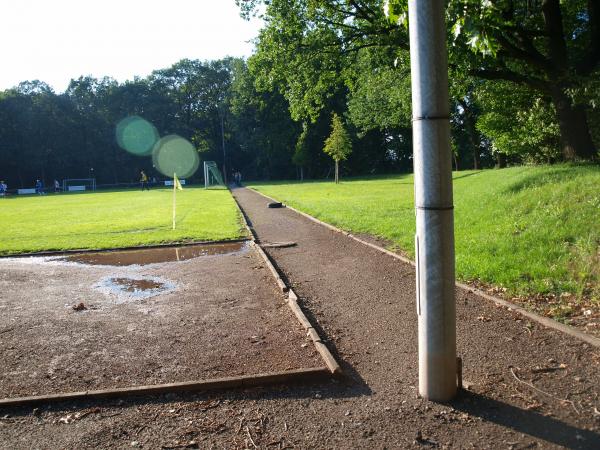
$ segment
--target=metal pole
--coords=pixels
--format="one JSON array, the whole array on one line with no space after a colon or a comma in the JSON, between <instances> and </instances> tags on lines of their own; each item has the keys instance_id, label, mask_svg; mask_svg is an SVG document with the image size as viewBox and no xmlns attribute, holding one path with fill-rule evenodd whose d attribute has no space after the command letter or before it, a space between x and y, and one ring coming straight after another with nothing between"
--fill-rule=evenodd
<instances>
[{"instance_id":1,"label":"metal pole","mask_svg":"<svg viewBox=\"0 0 600 450\"><path fill-rule=\"evenodd\" d=\"M222 140L223 162L223 180L225 185L227 186L227 179L226 158L225 142L224 135L224 121L223 112L221 112L221 128Z\"/></svg>"},{"instance_id":2,"label":"metal pole","mask_svg":"<svg viewBox=\"0 0 600 450\"><path fill-rule=\"evenodd\" d=\"M417 297L419 356L419 392L422 397L435 401L447 401L455 396L457 388L455 286L452 175L450 139L446 31L444 20L444 2L437 0L409 0L409 19L413 121L415 206L416 210L416 231Z\"/></svg>"},{"instance_id":3,"label":"metal pole","mask_svg":"<svg viewBox=\"0 0 600 450\"><path fill-rule=\"evenodd\" d=\"M206 161L204 161L203 166L204 173L205 189L209 188L208 187L207 167Z\"/></svg>"},{"instance_id":4,"label":"metal pole","mask_svg":"<svg viewBox=\"0 0 600 450\"><path fill-rule=\"evenodd\" d=\"M173 180L173 201L172 222L172 229L175 230L176 226L176 177L176 173L174 173Z\"/></svg>"}]
</instances>

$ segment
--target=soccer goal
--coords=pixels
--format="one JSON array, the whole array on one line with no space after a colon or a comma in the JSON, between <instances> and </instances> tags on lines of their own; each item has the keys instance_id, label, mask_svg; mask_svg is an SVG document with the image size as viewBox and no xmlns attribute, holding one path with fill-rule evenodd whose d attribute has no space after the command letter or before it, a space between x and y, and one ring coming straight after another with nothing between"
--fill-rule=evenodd
<instances>
[{"instance_id":1,"label":"soccer goal","mask_svg":"<svg viewBox=\"0 0 600 450\"><path fill-rule=\"evenodd\" d=\"M204 172L205 188L207 189L211 187L218 186L225 186L220 172L217 165L214 161L204 161Z\"/></svg>"},{"instance_id":2,"label":"soccer goal","mask_svg":"<svg viewBox=\"0 0 600 450\"><path fill-rule=\"evenodd\" d=\"M82 191L89 190L96 191L96 178L87 178L85 179L63 179L62 188L63 192L74 191Z\"/></svg>"}]
</instances>

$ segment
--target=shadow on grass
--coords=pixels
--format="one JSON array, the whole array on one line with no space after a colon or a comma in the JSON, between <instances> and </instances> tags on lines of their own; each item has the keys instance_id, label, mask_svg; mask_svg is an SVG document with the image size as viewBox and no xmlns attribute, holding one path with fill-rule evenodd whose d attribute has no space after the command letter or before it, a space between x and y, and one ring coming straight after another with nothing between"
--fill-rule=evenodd
<instances>
[{"instance_id":1,"label":"shadow on grass","mask_svg":"<svg viewBox=\"0 0 600 450\"><path fill-rule=\"evenodd\" d=\"M393 184L411 185L415 184L411 181L405 181L406 177L411 177L413 173L401 173L397 174L369 175L364 176L348 177L341 178L339 184L354 182L369 181L391 181L396 182ZM276 180L262 181L258 180L248 182L248 187L254 188L257 186L280 186L293 184L294 185L325 183L333 183L333 180L329 179L306 179L302 181L298 180ZM469 171L469 173L453 172L453 180L464 178L485 173L484 169L477 171Z\"/></svg>"},{"instance_id":2,"label":"shadow on grass","mask_svg":"<svg viewBox=\"0 0 600 450\"><path fill-rule=\"evenodd\" d=\"M295 185L325 183L335 184L332 178L318 178L316 179L304 179L303 181L295 179L281 180L250 180L240 187L247 187L254 188L257 186L277 186L294 184ZM344 184L344 182L352 182L369 181L400 180L413 174L408 173L399 173L395 174L390 174L370 175L356 176L340 177L340 184ZM406 183L399 183L402 184L414 184L411 182Z\"/></svg>"},{"instance_id":3,"label":"shadow on grass","mask_svg":"<svg viewBox=\"0 0 600 450\"><path fill-rule=\"evenodd\" d=\"M577 449L600 449L600 434L565 423L555 418L543 415L531 410L525 410L479 394L463 391L457 399L450 404L457 410L510 429L566 448Z\"/></svg>"},{"instance_id":4,"label":"shadow on grass","mask_svg":"<svg viewBox=\"0 0 600 450\"><path fill-rule=\"evenodd\" d=\"M600 169L600 166L591 164L571 164L551 167L546 171L542 173L537 173L526 175L521 179L512 184L505 189L505 192L510 193L517 193L527 189L538 188L550 184L558 184L572 179L575 168L580 167L581 169L586 168L590 170ZM584 174L585 172L578 171L578 174Z\"/></svg>"},{"instance_id":5,"label":"shadow on grass","mask_svg":"<svg viewBox=\"0 0 600 450\"><path fill-rule=\"evenodd\" d=\"M459 172L453 172L453 181L456 180L472 176L477 175L484 173L485 172L481 170L479 171L473 172L459 175Z\"/></svg>"}]
</instances>

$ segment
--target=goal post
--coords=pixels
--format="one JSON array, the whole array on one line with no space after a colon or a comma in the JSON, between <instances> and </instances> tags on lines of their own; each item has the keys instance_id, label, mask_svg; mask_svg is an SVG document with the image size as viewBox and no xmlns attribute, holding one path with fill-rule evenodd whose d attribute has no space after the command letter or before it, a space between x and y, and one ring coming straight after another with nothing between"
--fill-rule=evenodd
<instances>
[{"instance_id":1,"label":"goal post","mask_svg":"<svg viewBox=\"0 0 600 450\"><path fill-rule=\"evenodd\" d=\"M63 179L62 184L62 188L63 192L67 192L82 191L90 190L95 191L96 189L96 178L85 178L83 179Z\"/></svg>"},{"instance_id":2,"label":"goal post","mask_svg":"<svg viewBox=\"0 0 600 450\"><path fill-rule=\"evenodd\" d=\"M215 161L204 161L204 174L205 190L211 187L220 186L225 186L223 179L217 165Z\"/></svg>"}]
</instances>

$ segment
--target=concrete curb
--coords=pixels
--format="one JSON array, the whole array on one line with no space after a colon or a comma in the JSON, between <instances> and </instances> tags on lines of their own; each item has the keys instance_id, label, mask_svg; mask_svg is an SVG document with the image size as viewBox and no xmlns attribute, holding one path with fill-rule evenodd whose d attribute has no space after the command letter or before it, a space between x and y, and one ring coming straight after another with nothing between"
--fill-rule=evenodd
<instances>
[{"instance_id":1,"label":"concrete curb","mask_svg":"<svg viewBox=\"0 0 600 450\"><path fill-rule=\"evenodd\" d=\"M234 199L246 223L246 228L250 231L254 245L275 279L276 282L282 293L287 294L287 298L286 302L296 317L300 324L306 331L317 351L326 365L331 375L338 376L342 374L341 367L333 355L324 343L315 329L298 304L298 298L292 289L285 284L273 262L260 245L258 238L255 232L248 224L248 218L243 209L235 198Z\"/></svg>"},{"instance_id":2,"label":"concrete curb","mask_svg":"<svg viewBox=\"0 0 600 450\"><path fill-rule=\"evenodd\" d=\"M479 289L470 286L456 281L455 285L460 288L474 293L487 300L494 302L496 305L508 308L530 319L535 321L548 328L551 328L583 341L595 347L600 348L600 339L582 332L570 326L557 322L554 320L529 311L522 307L500 298L492 296ZM366 241L352 234L287 205L285 207L305 217L310 220L331 230L344 235L362 244L381 252L410 265L415 266L415 262L405 257L372 243ZM271 201L279 201L252 188L247 188Z\"/></svg>"},{"instance_id":3,"label":"concrete curb","mask_svg":"<svg viewBox=\"0 0 600 450\"><path fill-rule=\"evenodd\" d=\"M24 397L6 398L0 400L0 408L35 405L42 403L53 403L70 401L93 400L112 398L121 398L125 396L153 395L177 392L189 392L236 388L243 388L278 384L316 379L323 377L329 377L330 373L327 367L312 368L262 374L220 378L216 379L174 383L99 390Z\"/></svg>"}]
</instances>

